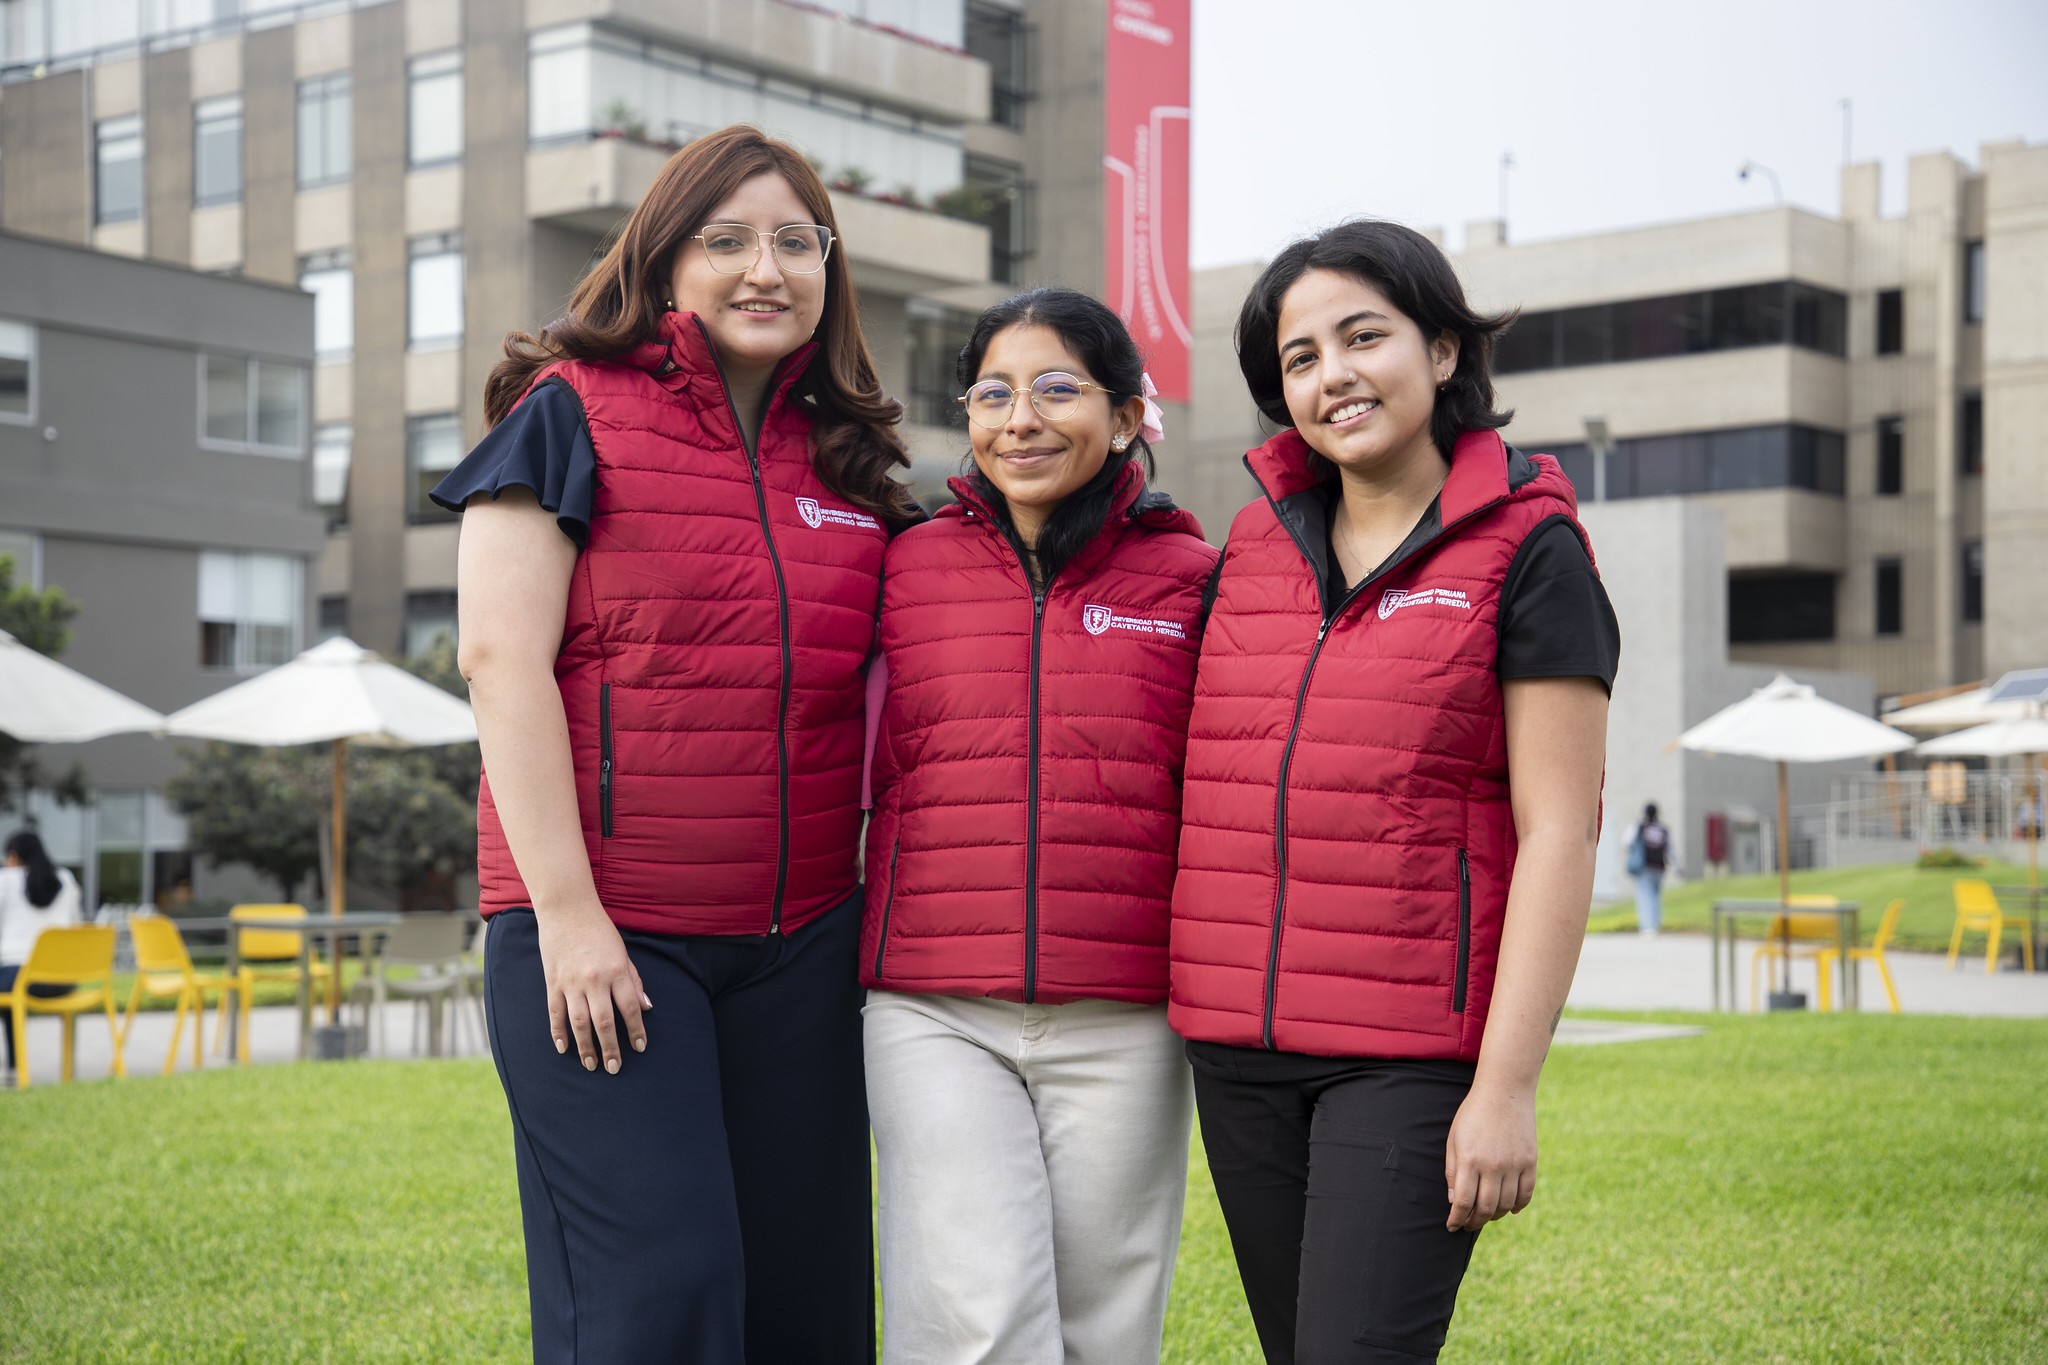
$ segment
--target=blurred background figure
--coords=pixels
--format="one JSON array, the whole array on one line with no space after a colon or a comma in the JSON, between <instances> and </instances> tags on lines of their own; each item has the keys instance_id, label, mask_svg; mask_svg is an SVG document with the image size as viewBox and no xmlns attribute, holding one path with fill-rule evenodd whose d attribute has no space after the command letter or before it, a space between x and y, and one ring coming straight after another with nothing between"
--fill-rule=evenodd
<instances>
[{"instance_id":1,"label":"blurred background figure","mask_svg":"<svg viewBox=\"0 0 2048 1365\"><path fill-rule=\"evenodd\" d=\"M11 990L38 937L46 928L75 926L80 923L81 892L70 871L53 865L38 835L24 829L7 838L0 874L0 995ZM16 1063L12 1011L0 1006L0 1031L5 1037L6 1072L0 1074L0 1085L13 1086ZM71 986L31 985L30 993L51 998L69 993Z\"/></svg>"},{"instance_id":2,"label":"blurred background figure","mask_svg":"<svg viewBox=\"0 0 2048 1365\"><path fill-rule=\"evenodd\" d=\"M1644 936L1655 936L1661 927L1661 883L1664 875L1669 845L1669 831L1659 822L1657 805L1653 802L1645 804L1641 819L1630 826L1626 836L1627 870L1634 881L1638 930Z\"/></svg>"}]
</instances>

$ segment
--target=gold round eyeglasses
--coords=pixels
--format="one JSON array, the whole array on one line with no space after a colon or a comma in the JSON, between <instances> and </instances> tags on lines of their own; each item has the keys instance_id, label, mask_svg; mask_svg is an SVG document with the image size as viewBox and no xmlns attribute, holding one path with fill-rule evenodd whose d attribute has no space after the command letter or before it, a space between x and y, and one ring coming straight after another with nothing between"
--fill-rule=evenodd
<instances>
[{"instance_id":1,"label":"gold round eyeglasses","mask_svg":"<svg viewBox=\"0 0 2048 1365\"><path fill-rule=\"evenodd\" d=\"M804 275L816 273L824 267L834 242L833 230L818 224L790 224L766 232L744 224L709 224L691 238L700 242L712 267L722 274L741 274L755 266L764 244L771 243L775 264L785 273Z\"/></svg>"},{"instance_id":2,"label":"gold round eyeglasses","mask_svg":"<svg viewBox=\"0 0 2048 1365\"><path fill-rule=\"evenodd\" d=\"M991 380L976 384L957 400L976 424L989 429L1001 429L1009 422L1018 393L1028 392L1032 408L1045 420L1057 422L1072 416L1079 406L1084 391L1091 388L1109 394L1109 389L1064 372L1048 372L1035 378L1027 390L1015 390L1003 381Z\"/></svg>"}]
</instances>

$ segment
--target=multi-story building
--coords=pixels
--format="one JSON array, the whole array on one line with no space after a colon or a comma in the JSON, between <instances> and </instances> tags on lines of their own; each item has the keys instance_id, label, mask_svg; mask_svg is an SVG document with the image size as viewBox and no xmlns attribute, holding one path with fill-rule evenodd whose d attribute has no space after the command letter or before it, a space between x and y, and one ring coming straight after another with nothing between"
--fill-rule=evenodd
<instances>
[{"instance_id":1,"label":"multi-story building","mask_svg":"<svg viewBox=\"0 0 2048 1365\"><path fill-rule=\"evenodd\" d=\"M1944 153L1912 158L1903 216L1882 215L1876 163L1845 167L1839 219L1788 207L1538 243L1508 244L1498 221L1473 222L1453 263L1476 307L1521 312L1496 354L1500 399L1517 413L1508 435L1522 447L1557 454L1585 502L1679 495L1718 506L1727 524L1728 638L1732 661L1867 674L1881 693L1918 692L2048 661L2048 435L2048 145L2013 142L1984 145L1975 169ZM1257 267L1227 267L1196 277L1195 503L1209 521L1251 495L1237 460L1262 434L1237 372L1229 329Z\"/></svg>"},{"instance_id":2,"label":"multi-story building","mask_svg":"<svg viewBox=\"0 0 2048 1365\"><path fill-rule=\"evenodd\" d=\"M974 311L1025 282L1102 288L1105 0L715 0L687 5L631 0L278 0L139 6L132 0L0 0L0 227L206 271L298 285L316 298L312 431L314 497L330 528L315 572L319 633L345 633L382 652L411 652L454 623L455 525L424 494L481 433L483 383L506 334L555 317L579 276L676 146L727 122L752 122L801 144L827 179L884 387L905 400L921 483L930 487L966 448L952 421L952 364Z\"/></svg>"},{"instance_id":3,"label":"multi-story building","mask_svg":"<svg viewBox=\"0 0 2048 1365\"><path fill-rule=\"evenodd\" d=\"M16 584L58 587L80 607L63 662L163 712L183 708L255 670L287 661L309 640L313 577L325 535L309 497L314 303L294 288L223 279L0 232L0 554L12 558ZM80 767L94 796L89 805L59 805L39 791L9 821L34 814L54 857L78 871L89 902L173 902L213 875L186 852L184 824L163 802L159 786L182 766L174 744L141 734L44 749L40 762L55 775Z\"/></svg>"}]
</instances>

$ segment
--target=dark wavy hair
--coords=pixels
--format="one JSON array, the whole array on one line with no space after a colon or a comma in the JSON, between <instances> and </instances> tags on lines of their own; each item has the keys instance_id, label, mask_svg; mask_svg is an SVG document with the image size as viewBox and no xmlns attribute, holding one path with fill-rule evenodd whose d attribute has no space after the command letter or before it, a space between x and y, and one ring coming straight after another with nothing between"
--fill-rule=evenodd
<instances>
[{"instance_id":1,"label":"dark wavy hair","mask_svg":"<svg viewBox=\"0 0 2048 1365\"><path fill-rule=\"evenodd\" d=\"M53 902L61 889L61 880L39 836L31 830L22 830L10 835L4 846L4 856L19 858L26 872L26 888L29 902L37 908L47 907Z\"/></svg>"},{"instance_id":2,"label":"dark wavy hair","mask_svg":"<svg viewBox=\"0 0 2048 1365\"><path fill-rule=\"evenodd\" d=\"M1261 273L1242 305L1234 337L1241 369L1259 411L1283 429L1294 425L1285 401L1278 348L1278 319L1285 293L1307 272L1320 269L1345 274L1374 286L1421 330L1426 342L1448 332L1458 340L1458 354L1453 374L1436 397L1430 435L1439 452L1447 458L1461 432L1507 426L1514 412L1496 409L1491 367L1494 342L1519 316L1515 309L1489 316L1472 310L1452 266L1438 247L1421 233L1394 223L1375 220L1351 220L1287 245Z\"/></svg>"},{"instance_id":3,"label":"dark wavy hair","mask_svg":"<svg viewBox=\"0 0 2048 1365\"><path fill-rule=\"evenodd\" d=\"M781 175L817 222L838 234L830 197L814 169L798 150L747 125L734 125L696 139L670 157L599 263L578 284L563 315L538 333L511 332L485 387L486 422L493 426L514 408L541 369L561 359L615 360L656 336L666 313L674 256L715 210L747 180L766 172ZM813 466L825 485L854 504L898 520L919 515L910 494L890 473L910 463L897 428L903 406L882 392L860 322L844 244L839 242L827 261L824 305L817 335L821 351L791 392L811 408Z\"/></svg>"},{"instance_id":4,"label":"dark wavy hair","mask_svg":"<svg viewBox=\"0 0 2048 1365\"><path fill-rule=\"evenodd\" d=\"M1043 287L1021 293L990 307L980 315L956 363L956 377L962 392L976 383L988 350L997 335L1013 327L1043 326L1055 333L1083 364L1089 379L1107 389L1112 409L1142 394L1144 364L1137 346L1120 317L1101 301L1071 288ZM1112 449L1096 475L1061 502L1046 519L1031 553L1037 561L1040 585L1046 585L1101 531L1125 467L1138 460L1149 479L1156 472L1153 451L1140 433L1122 453ZM1023 551L1010 509L1000 491L973 466L970 454L968 480L987 504L1006 535Z\"/></svg>"}]
</instances>

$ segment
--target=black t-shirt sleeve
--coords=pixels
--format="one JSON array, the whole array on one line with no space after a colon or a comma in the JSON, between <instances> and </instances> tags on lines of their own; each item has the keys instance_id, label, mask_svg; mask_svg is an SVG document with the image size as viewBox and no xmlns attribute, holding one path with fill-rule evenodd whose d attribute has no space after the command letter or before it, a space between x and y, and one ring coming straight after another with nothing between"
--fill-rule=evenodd
<instances>
[{"instance_id":1,"label":"black t-shirt sleeve","mask_svg":"<svg viewBox=\"0 0 2048 1365\"><path fill-rule=\"evenodd\" d=\"M430 492L431 499L441 507L458 512L478 493L495 498L507 487L531 488L544 509L556 514L561 529L581 548L587 541L593 502L596 468L594 449L579 398L564 380L552 380L528 395L496 426Z\"/></svg>"},{"instance_id":2,"label":"black t-shirt sleeve","mask_svg":"<svg viewBox=\"0 0 2048 1365\"><path fill-rule=\"evenodd\" d=\"M1497 673L1501 680L1581 676L1597 678L1610 693L1618 665L1620 638L1614 611L1580 538L1568 521L1556 520L1539 527L1522 546L1508 572L1500 610Z\"/></svg>"}]
</instances>

